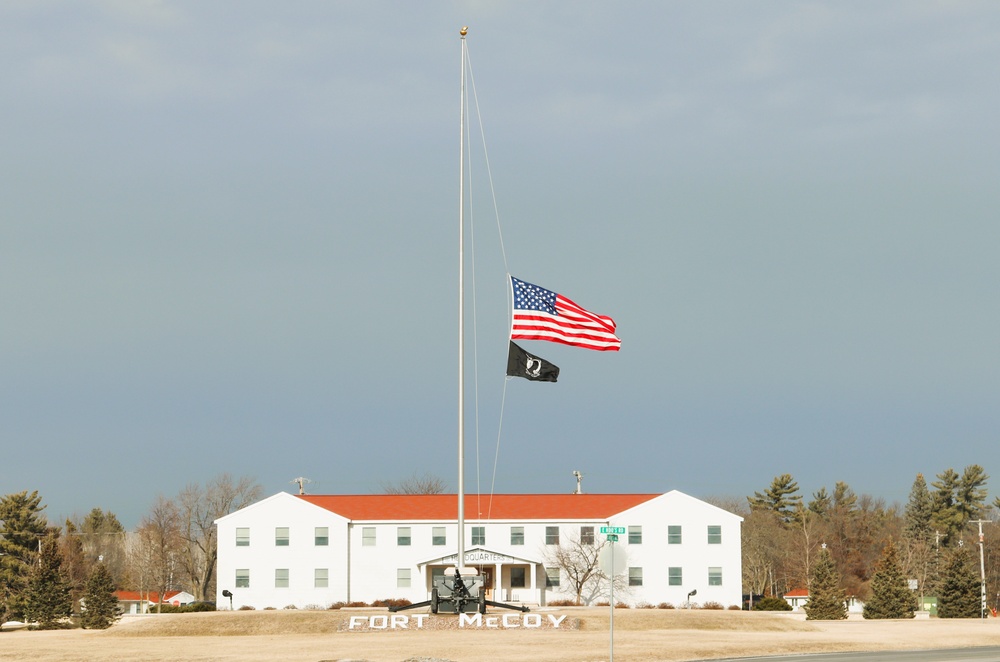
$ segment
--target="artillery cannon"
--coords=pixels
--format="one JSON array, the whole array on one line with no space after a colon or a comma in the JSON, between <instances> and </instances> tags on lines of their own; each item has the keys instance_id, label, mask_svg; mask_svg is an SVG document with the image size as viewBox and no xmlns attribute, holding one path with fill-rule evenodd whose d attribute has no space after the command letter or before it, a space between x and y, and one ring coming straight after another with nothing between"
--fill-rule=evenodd
<instances>
[{"instance_id":1,"label":"artillery cannon","mask_svg":"<svg viewBox=\"0 0 1000 662\"><path fill-rule=\"evenodd\" d=\"M465 569L466 573L461 572L459 568L454 568L452 576L446 575L436 578L431 591L431 599L400 607L389 607L389 611L393 612L430 606L431 614L446 613L486 613L486 607L490 606L528 612L529 608L525 606L519 606L487 600L485 596L484 578Z\"/></svg>"}]
</instances>

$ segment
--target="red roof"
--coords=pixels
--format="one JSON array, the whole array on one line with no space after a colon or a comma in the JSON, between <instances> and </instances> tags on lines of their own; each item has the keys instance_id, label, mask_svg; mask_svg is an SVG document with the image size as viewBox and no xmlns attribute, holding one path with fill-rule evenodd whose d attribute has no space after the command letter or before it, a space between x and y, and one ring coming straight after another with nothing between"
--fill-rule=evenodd
<instances>
[{"instance_id":1,"label":"red roof","mask_svg":"<svg viewBox=\"0 0 1000 662\"><path fill-rule=\"evenodd\" d=\"M129 591L124 591L121 590L113 592L119 601L147 601L153 603L159 602L159 593L154 591L147 592ZM172 598L182 592L180 591L168 591L164 593L163 603L169 603Z\"/></svg>"},{"instance_id":2,"label":"red roof","mask_svg":"<svg viewBox=\"0 0 1000 662\"><path fill-rule=\"evenodd\" d=\"M807 588L797 588L789 591L784 594L784 598L805 597L809 597L809 592Z\"/></svg>"},{"instance_id":3,"label":"red roof","mask_svg":"<svg viewBox=\"0 0 1000 662\"><path fill-rule=\"evenodd\" d=\"M660 494L527 494L465 495L465 516L467 520L603 520L657 497ZM416 520L445 521L457 519L457 495L437 494L433 495L296 495L301 499L352 520L385 521Z\"/></svg>"}]
</instances>

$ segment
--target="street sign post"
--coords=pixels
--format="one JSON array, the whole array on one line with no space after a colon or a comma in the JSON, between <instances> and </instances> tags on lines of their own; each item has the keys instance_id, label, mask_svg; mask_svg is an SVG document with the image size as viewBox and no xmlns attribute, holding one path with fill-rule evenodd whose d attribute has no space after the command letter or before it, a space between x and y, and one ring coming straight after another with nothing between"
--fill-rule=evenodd
<instances>
[{"instance_id":1,"label":"street sign post","mask_svg":"<svg viewBox=\"0 0 1000 662\"><path fill-rule=\"evenodd\" d=\"M625 569L627 560L624 556L615 557L615 548L620 534L625 534L625 527L613 527L608 526L600 528L600 533L605 534L609 544L601 550L599 557L599 565L602 571L608 575L610 586L610 614L609 623L610 645L610 662L614 662L614 610L615 606L614 593L614 583L616 575L621 574Z\"/></svg>"}]
</instances>

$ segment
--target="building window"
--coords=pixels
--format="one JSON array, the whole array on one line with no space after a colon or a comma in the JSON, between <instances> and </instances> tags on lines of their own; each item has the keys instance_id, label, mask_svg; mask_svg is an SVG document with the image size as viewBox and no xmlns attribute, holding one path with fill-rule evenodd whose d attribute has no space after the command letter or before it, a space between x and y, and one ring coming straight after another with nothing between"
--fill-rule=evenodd
<instances>
[{"instance_id":1,"label":"building window","mask_svg":"<svg viewBox=\"0 0 1000 662\"><path fill-rule=\"evenodd\" d=\"M526 569L523 567L510 567L510 588L522 588L526 587Z\"/></svg>"},{"instance_id":2,"label":"building window","mask_svg":"<svg viewBox=\"0 0 1000 662\"><path fill-rule=\"evenodd\" d=\"M512 526L510 536L510 545L524 545L524 526Z\"/></svg>"},{"instance_id":3,"label":"building window","mask_svg":"<svg viewBox=\"0 0 1000 662\"><path fill-rule=\"evenodd\" d=\"M328 588L328 568L316 568L314 571L314 588Z\"/></svg>"},{"instance_id":4,"label":"building window","mask_svg":"<svg viewBox=\"0 0 1000 662\"><path fill-rule=\"evenodd\" d=\"M668 567L668 586L679 586L683 585L683 575L681 567Z\"/></svg>"},{"instance_id":5,"label":"building window","mask_svg":"<svg viewBox=\"0 0 1000 662\"><path fill-rule=\"evenodd\" d=\"M722 586L722 567L708 567L708 586Z\"/></svg>"},{"instance_id":6,"label":"building window","mask_svg":"<svg viewBox=\"0 0 1000 662\"><path fill-rule=\"evenodd\" d=\"M682 527L679 525L668 525L668 544L682 544Z\"/></svg>"},{"instance_id":7,"label":"building window","mask_svg":"<svg viewBox=\"0 0 1000 662\"><path fill-rule=\"evenodd\" d=\"M432 567L431 570L431 583L432 587L440 587L445 579L445 567Z\"/></svg>"},{"instance_id":8,"label":"building window","mask_svg":"<svg viewBox=\"0 0 1000 662\"><path fill-rule=\"evenodd\" d=\"M362 527L362 546L375 546L376 538L376 531L375 527Z\"/></svg>"},{"instance_id":9,"label":"building window","mask_svg":"<svg viewBox=\"0 0 1000 662\"><path fill-rule=\"evenodd\" d=\"M250 546L250 531L249 527L236 527L236 546Z\"/></svg>"},{"instance_id":10,"label":"building window","mask_svg":"<svg viewBox=\"0 0 1000 662\"><path fill-rule=\"evenodd\" d=\"M432 545L439 546L446 545L446 527L432 527Z\"/></svg>"},{"instance_id":11,"label":"building window","mask_svg":"<svg viewBox=\"0 0 1000 662\"><path fill-rule=\"evenodd\" d=\"M289 588L289 569L275 569L275 588Z\"/></svg>"},{"instance_id":12,"label":"building window","mask_svg":"<svg viewBox=\"0 0 1000 662\"><path fill-rule=\"evenodd\" d=\"M314 537L314 544L317 546L328 546L329 542L329 534L328 527L316 527Z\"/></svg>"},{"instance_id":13,"label":"building window","mask_svg":"<svg viewBox=\"0 0 1000 662\"><path fill-rule=\"evenodd\" d=\"M410 568L397 568L397 588L409 588L411 585L411 579Z\"/></svg>"},{"instance_id":14,"label":"building window","mask_svg":"<svg viewBox=\"0 0 1000 662\"><path fill-rule=\"evenodd\" d=\"M560 545L559 526L547 526L545 536L545 545Z\"/></svg>"},{"instance_id":15,"label":"building window","mask_svg":"<svg viewBox=\"0 0 1000 662\"><path fill-rule=\"evenodd\" d=\"M560 569L557 567L545 567L546 577L546 587L556 587L560 586Z\"/></svg>"},{"instance_id":16,"label":"building window","mask_svg":"<svg viewBox=\"0 0 1000 662\"><path fill-rule=\"evenodd\" d=\"M580 530L580 543L586 545L593 545L595 540L594 531L594 526L582 526Z\"/></svg>"},{"instance_id":17,"label":"building window","mask_svg":"<svg viewBox=\"0 0 1000 662\"><path fill-rule=\"evenodd\" d=\"M628 526L628 544L642 544L642 526Z\"/></svg>"},{"instance_id":18,"label":"building window","mask_svg":"<svg viewBox=\"0 0 1000 662\"><path fill-rule=\"evenodd\" d=\"M409 546L411 543L411 527L397 527L397 546Z\"/></svg>"},{"instance_id":19,"label":"building window","mask_svg":"<svg viewBox=\"0 0 1000 662\"><path fill-rule=\"evenodd\" d=\"M631 567L628 569L629 575L629 586L643 586L643 572L641 567Z\"/></svg>"},{"instance_id":20,"label":"building window","mask_svg":"<svg viewBox=\"0 0 1000 662\"><path fill-rule=\"evenodd\" d=\"M289 527L275 527L275 546L289 546Z\"/></svg>"},{"instance_id":21,"label":"building window","mask_svg":"<svg viewBox=\"0 0 1000 662\"><path fill-rule=\"evenodd\" d=\"M710 525L707 527L708 535L708 544L722 544L722 527L718 525Z\"/></svg>"},{"instance_id":22,"label":"building window","mask_svg":"<svg viewBox=\"0 0 1000 662\"><path fill-rule=\"evenodd\" d=\"M486 545L485 539L486 539L484 526L474 526L470 528L472 532L471 545Z\"/></svg>"},{"instance_id":23,"label":"building window","mask_svg":"<svg viewBox=\"0 0 1000 662\"><path fill-rule=\"evenodd\" d=\"M250 588L250 573L249 569L237 569L235 572L235 588Z\"/></svg>"}]
</instances>

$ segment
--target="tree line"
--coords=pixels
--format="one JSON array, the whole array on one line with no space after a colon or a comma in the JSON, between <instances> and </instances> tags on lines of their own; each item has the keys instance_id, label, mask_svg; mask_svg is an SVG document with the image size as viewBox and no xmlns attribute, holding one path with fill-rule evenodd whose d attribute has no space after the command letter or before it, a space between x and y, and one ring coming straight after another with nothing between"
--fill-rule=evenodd
<instances>
[{"instance_id":1,"label":"tree line","mask_svg":"<svg viewBox=\"0 0 1000 662\"><path fill-rule=\"evenodd\" d=\"M172 498L157 495L151 508L133 532L126 531L115 514L95 507L86 516L68 518L61 526L48 523L39 494L24 492L0 497L0 622L11 620L37 622L40 627L56 627L72 615L79 615L84 627L108 627L118 613L113 591L126 590L161 596L172 589L191 592L196 601L210 601L215 594L217 549L215 520L259 500L262 488L253 480L221 474L202 485L190 483Z\"/></svg>"},{"instance_id":2,"label":"tree line","mask_svg":"<svg viewBox=\"0 0 1000 662\"><path fill-rule=\"evenodd\" d=\"M830 576L843 597L866 602L883 599L880 571L891 572L894 565L910 593L914 607L921 596L934 596L943 601L960 583L966 597L974 587L975 616L980 612L980 529L988 606L1000 607L1000 530L991 522L1000 506L1000 497L987 504L987 474L981 465L969 465L961 474L950 468L940 472L929 485L922 474L916 475L906 504L887 504L883 499L854 492L846 482L836 482L831 493L823 486L806 500L791 474L777 475L766 489L747 497L744 503L736 500L716 500L716 504L743 516L743 591L752 595L781 597L791 589L808 588L812 595L818 567L823 566L819 583L831 584ZM894 578L890 582L894 591L900 583Z\"/></svg>"}]
</instances>

